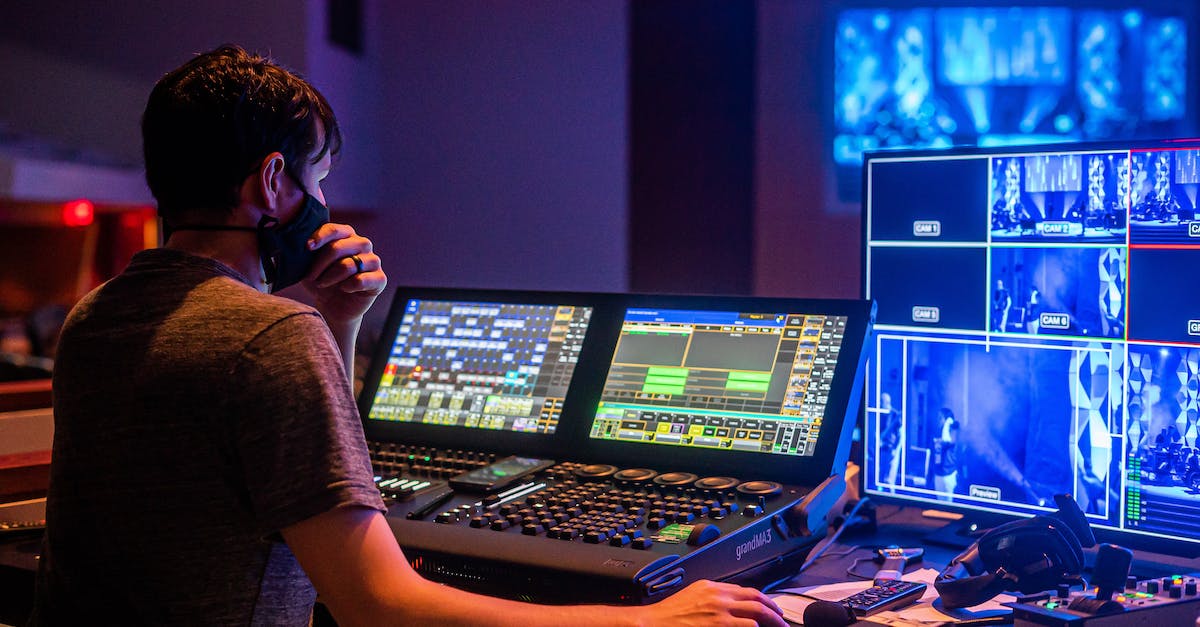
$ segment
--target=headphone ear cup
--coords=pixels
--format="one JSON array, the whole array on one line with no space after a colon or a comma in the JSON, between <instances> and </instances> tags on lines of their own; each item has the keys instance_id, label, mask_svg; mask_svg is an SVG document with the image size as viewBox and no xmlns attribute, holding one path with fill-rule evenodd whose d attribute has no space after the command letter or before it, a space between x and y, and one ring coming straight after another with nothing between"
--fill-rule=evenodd
<instances>
[{"instance_id":1,"label":"headphone ear cup","mask_svg":"<svg viewBox=\"0 0 1200 627\"><path fill-rule=\"evenodd\" d=\"M1045 515L1006 523L988 531L974 544L956 557L936 578L935 586L945 607L951 609L973 606L983 602L1006 590L1016 590L1027 594L1050 588L1068 577L1077 577L1083 568L1084 557L1079 534L1083 534L1083 541L1094 543L1089 524L1073 500L1067 495L1057 495L1060 511L1055 515ZM1008 574L1005 579L996 575L1002 567ZM1053 562L1047 566L1047 558Z\"/></svg>"},{"instance_id":2,"label":"headphone ear cup","mask_svg":"<svg viewBox=\"0 0 1200 627\"><path fill-rule=\"evenodd\" d=\"M1096 545L1096 541L1091 529L1090 524L1074 499L1068 494L1057 494L1053 496L1059 510L1052 516L1061 521L1070 529L1081 548L1088 548Z\"/></svg>"},{"instance_id":3,"label":"headphone ear cup","mask_svg":"<svg viewBox=\"0 0 1200 627\"><path fill-rule=\"evenodd\" d=\"M1065 560L1070 560L1063 564L1064 569L1072 573L1081 573L1084 565L1084 554L1080 543L1072 529L1056 519L1047 518L1047 526L1050 533L1056 538L1056 542Z\"/></svg>"},{"instance_id":4,"label":"headphone ear cup","mask_svg":"<svg viewBox=\"0 0 1200 627\"><path fill-rule=\"evenodd\" d=\"M944 606L948 609L969 607L987 601L1003 590L1005 582L989 571L979 554L979 544L977 541L953 559L935 580L934 585Z\"/></svg>"}]
</instances>

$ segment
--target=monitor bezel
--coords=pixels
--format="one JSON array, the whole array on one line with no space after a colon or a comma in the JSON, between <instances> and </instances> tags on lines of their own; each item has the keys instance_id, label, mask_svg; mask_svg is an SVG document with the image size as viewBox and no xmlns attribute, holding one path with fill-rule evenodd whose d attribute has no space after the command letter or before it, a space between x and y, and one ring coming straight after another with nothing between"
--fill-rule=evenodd
<instances>
[{"instance_id":1,"label":"monitor bezel","mask_svg":"<svg viewBox=\"0 0 1200 627\"><path fill-rule=\"evenodd\" d=\"M378 339L357 400L366 438L370 440L454 449L545 457L567 449L569 441L568 430L562 428L569 414L578 404L574 398L582 369L595 359L592 339L597 333L597 305L607 300L606 295L569 292L418 287L401 287L395 292L389 314ZM581 351L555 432L551 434L520 432L369 419L369 412L408 302L415 299L424 300L512 304L588 306L593 308Z\"/></svg>"},{"instance_id":2,"label":"monitor bezel","mask_svg":"<svg viewBox=\"0 0 1200 627\"><path fill-rule=\"evenodd\" d=\"M664 460L669 468L655 468L659 470L703 469L707 475L731 475L746 479L765 479L793 485L815 486L833 473L843 472L849 453L851 429L843 429L843 425L857 414L866 353L873 327L874 303L857 300L767 298L763 297L630 295L624 301L625 308L692 309L762 313L796 313L845 316L847 321L842 344L815 453L810 456L799 456L692 448L668 445L595 439L588 433L616 345L615 334L608 346L608 356L599 385L586 400L592 409L582 434L591 457L621 466L637 465L654 467L655 463L647 464L647 459ZM614 316L618 335L626 313L623 309ZM747 471L753 472L753 477L746 476Z\"/></svg>"}]
</instances>

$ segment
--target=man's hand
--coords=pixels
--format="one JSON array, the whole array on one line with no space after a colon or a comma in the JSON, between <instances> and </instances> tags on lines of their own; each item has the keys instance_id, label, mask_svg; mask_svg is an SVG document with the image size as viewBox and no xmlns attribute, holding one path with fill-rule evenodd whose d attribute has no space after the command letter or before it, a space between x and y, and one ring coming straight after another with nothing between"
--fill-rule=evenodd
<instances>
[{"instance_id":1,"label":"man's hand","mask_svg":"<svg viewBox=\"0 0 1200 627\"><path fill-rule=\"evenodd\" d=\"M642 608L649 614L649 625L697 626L738 626L751 627L756 626L787 627L780 608L768 597L758 590L724 583L702 580L694 583L664 600Z\"/></svg>"},{"instance_id":2,"label":"man's hand","mask_svg":"<svg viewBox=\"0 0 1200 627\"><path fill-rule=\"evenodd\" d=\"M353 228L346 224L327 223L319 228L309 239L309 248L318 251L312 267L303 284L314 297L316 307L331 325L342 325L355 322L363 316L386 286L387 278L381 267L381 259L374 253L371 241L355 232Z\"/></svg>"}]
</instances>

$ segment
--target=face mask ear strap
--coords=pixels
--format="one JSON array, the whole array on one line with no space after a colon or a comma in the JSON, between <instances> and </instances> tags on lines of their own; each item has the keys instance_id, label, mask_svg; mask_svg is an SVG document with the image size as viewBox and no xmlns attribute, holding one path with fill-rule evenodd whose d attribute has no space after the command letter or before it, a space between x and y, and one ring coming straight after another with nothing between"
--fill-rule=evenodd
<instances>
[{"instance_id":1,"label":"face mask ear strap","mask_svg":"<svg viewBox=\"0 0 1200 627\"><path fill-rule=\"evenodd\" d=\"M257 225L258 242L260 249L260 255L267 284L274 285L278 278L279 244L273 232L279 223L279 219L269 215L263 215Z\"/></svg>"}]
</instances>

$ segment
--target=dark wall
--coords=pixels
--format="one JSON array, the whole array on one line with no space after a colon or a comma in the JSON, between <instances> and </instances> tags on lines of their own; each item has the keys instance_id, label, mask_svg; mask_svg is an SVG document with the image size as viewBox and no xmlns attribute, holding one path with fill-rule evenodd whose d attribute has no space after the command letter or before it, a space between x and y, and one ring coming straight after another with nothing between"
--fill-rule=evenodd
<instances>
[{"instance_id":1,"label":"dark wall","mask_svg":"<svg viewBox=\"0 0 1200 627\"><path fill-rule=\"evenodd\" d=\"M435 2L385 2L382 19L388 26L382 57L387 61L381 86L386 102L375 125L385 147L382 156L389 209L377 213L378 250L387 255L392 285L413 284L528 289L625 290L628 271L625 236L627 221L627 13L624 3L543 0L502 3L439 0Z\"/></svg>"},{"instance_id":2,"label":"dark wall","mask_svg":"<svg viewBox=\"0 0 1200 627\"><path fill-rule=\"evenodd\" d=\"M844 202L838 198L827 124L831 117L832 44L831 37L832 3L788 0L758 0L757 129L755 187L755 228L756 293L764 295L851 298L861 295L861 204Z\"/></svg>"},{"instance_id":3,"label":"dark wall","mask_svg":"<svg viewBox=\"0 0 1200 627\"><path fill-rule=\"evenodd\" d=\"M753 291L755 39L755 2L665 0L630 3L630 86L629 231L630 287L637 291L744 294Z\"/></svg>"}]
</instances>

